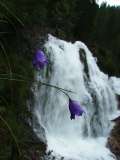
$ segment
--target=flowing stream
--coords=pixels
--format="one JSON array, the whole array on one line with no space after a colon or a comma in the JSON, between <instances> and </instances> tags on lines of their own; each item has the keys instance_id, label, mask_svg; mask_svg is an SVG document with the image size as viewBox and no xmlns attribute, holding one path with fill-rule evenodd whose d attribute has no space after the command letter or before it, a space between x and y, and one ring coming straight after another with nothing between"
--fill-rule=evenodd
<instances>
[{"instance_id":1,"label":"flowing stream","mask_svg":"<svg viewBox=\"0 0 120 160\"><path fill-rule=\"evenodd\" d=\"M113 92L109 82L108 76L102 72L101 72L96 63L96 58L94 58L92 54L84 43L78 41L74 43L67 42L56 38L50 35L44 46L45 52L49 59L49 63L45 70L40 72L36 73L36 78L38 82L35 93L35 114L37 117L38 123L44 127L47 140L47 146L48 151L51 151L51 157L56 160L60 159L71 160L115 160L114 155L106 148L106 144L107 138L112 127L111 119L112 115L116 113L117 109L117 104L114 92ZM68 102L68 98L62 91L55 88L40 85L39 80L43 81L47 83L52 84L74 92L67 92L73 100L77 100L83 107L85 111L84 115L80 117L76 117L76 120L71 120L70 117ZM36 128L39 137L39 129Z\"/></svg>"}]
</instances>

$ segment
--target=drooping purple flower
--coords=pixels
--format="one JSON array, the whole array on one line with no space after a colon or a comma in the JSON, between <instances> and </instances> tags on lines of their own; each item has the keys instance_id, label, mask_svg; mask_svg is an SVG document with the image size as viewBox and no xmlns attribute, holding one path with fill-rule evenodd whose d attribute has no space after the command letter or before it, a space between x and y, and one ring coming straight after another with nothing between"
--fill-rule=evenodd
<instances>
[{"instance_id":1,"label":"drooping purple flower","mask_svg":"<svg viewBox=\"0 0 120 160\"><path fill-rule=\"evenodd\" d=\"M85 112L78 102L70 99L69 97L69 108L71 116L70 115L71 120L76 118L74 117L76 116L82 116L83 112L84 114Z\"/></svg>"},{"instance_id":2,"label":"drooping purple flower","mask_svg":"<svg viewBox=\"0 0 120 160\"><path fill-rule=\"evenodd\" d=\"M35 68L39 70L39 69L43 69L44 67L48 62L47 58L43 51L39 49L39 50L36 51L34 56L33 59L32 63Z\"/></svg>"}]
</instances>

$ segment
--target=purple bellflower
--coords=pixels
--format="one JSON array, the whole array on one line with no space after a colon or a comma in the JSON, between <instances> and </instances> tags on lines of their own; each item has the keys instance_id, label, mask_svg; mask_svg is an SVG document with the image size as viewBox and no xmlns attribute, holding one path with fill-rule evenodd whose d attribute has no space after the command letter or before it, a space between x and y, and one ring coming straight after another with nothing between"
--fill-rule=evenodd
<instances>
[{"instance_id":1,"label":"purple bellflower","mask_svg":"<svg viewBox=\"0 0 120 160\"><path fill-rule=\"evenodd\" d=\"M75 115L78 116L82 116L83 112L84 114L85 112L82 107L81 107L77 101L71 100L69 97L69 109L71 116L70 115L71 120L74 119L75 119Z\"/></svg>"},{"instance_id":2,"label":"purple bellflower","mask_svg":"<svg viewBox=\"0 0 120 160\"><path fill-rule=\"evenodd\" d=\"M45 68L44 67L48 62L47 58L43 51L41 51L40 49L36 51L34 56L33 59L32 63L33 65L37 70L41 69Z\"/></svg>"}]
</instances>

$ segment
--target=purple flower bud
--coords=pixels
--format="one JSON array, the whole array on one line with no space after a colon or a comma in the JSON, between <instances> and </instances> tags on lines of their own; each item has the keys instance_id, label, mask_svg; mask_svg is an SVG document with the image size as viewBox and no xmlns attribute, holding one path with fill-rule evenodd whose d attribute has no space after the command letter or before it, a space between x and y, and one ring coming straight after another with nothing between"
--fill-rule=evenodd
<instances>
[{"instance_id":1,"label":"purple flower bud","mask_svg":"<svg viewBox=\"0 0 120 160\"><path fill-rule=\"evenodd\" d=\"M84 114L85 112L81 106L80 106L78 102L73 100L69 99L69 108L71 116L70 115L71 120L74 119L75 119L75 115L78 116L82 116L83 112Z\"/></svg>"},{"instance_id":2,"label":"purple flower bud","mask_svg":"<svg viewBox=\"0 0 120 160\"><path fill-rule=\"evenodd\" d=\"M39 70L39 69L43 69L46 64L48 63L47 58L43 51L39 50L37 50L33 58L33 59L32 63L35 68Z\"/></svg>"}]
</instances>

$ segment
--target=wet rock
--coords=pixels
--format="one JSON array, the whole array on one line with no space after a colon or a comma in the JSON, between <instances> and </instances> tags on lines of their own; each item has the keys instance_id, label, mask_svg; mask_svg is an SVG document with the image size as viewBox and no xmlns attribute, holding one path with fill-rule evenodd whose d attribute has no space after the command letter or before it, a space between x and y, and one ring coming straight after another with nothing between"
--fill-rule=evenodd
<instances>
[{"instance_id":1,"label":"wet rock","mask_svg":"<svg viewBox=\"0 0 120 160\"><path fill-rule=\"evenodd\" d=\"M84 71L86 75L86 78L84 75L85 81L87 77L88 81L90 79L88 66L87 61L86 54L84 50L82 49L81 48L79 52L80 58L81 60L84 65Z\"/></svg>"},{"instance_id":2,"label":"wet rock","mask_svg":"<svg viewBox=\"0 0 120 160\"><path fill-rule=\"evenodd\" d=\"M118 117L113 120L112 121L116 123L113 129L112 130L110 135L108 139L107 146L111 151L114 155L115 153L115 155L117 159L118 160L120 160L120 117Z\"/></svg>"},{"instance_id":3,"label":"wet rock","mask_svg":"<svg viewBox=\"0 0 120 160\"><path fill-rule=\"evenodd\" d=\"M120 116L118 117L116 117L116 118L111 121L113 122L120 123Z\"/></svg>"},{"instance_id":4,"label":"wet rock","mask_svg":"<svg viewBox=\"0 0 120 160\"><path fill-rule=\"evenodd\" d=\"M19 146L21 150L21 159L24 160L38 160L42 159L39 157L44 157L44 155L46 151L46 143L43 142L36 134L31 127L32 126L27 125L29 124L24 124L24 133L22 135L23 139L20 143L19 141ZM13 157L16 155L12 155ZM16 160L18 159L13 158Z\"/></svg>"},{"instance_id":5,"label":"wet rock","mask_svg":"<svg viewBox=\"0 0 120 160\"><path fill-rule=\"evenodd\" d=\"M120 111L120 95L117 94L116 96L118 103L118 108Z\"/></svg>"}]
</instances>

